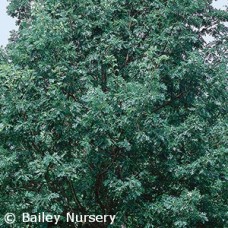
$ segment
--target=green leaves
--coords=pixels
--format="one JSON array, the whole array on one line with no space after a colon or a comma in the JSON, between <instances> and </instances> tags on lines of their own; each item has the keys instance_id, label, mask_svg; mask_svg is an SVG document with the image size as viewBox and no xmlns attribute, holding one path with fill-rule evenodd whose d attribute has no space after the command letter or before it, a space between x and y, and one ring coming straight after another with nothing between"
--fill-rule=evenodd
<instances>
[{"instance_id":1,"label":"green leaves","mask_svg":"<svg viewBox=\"0 0 228 228\"><path fill-rule=\"evenodd\" d=\"M9 10L10 14L17 17L20 27L16 39L8 45L7 50L1 50L0 61L0 139L0 178L1 204L0 215L10 211L20 215L24 211L36 213L47 212L64 216L65 212L72 211L79 214L117 214L114 227L224 227L227 205L226 199L227 185L226 153L227 137L226 111L227 107L227 65L225 36L228 31L221 23L227 19L227 12L214 10L210 5L211 1L125 1L121 0L81 1L20 1L10 1ZM216 38L214 43L205 46L204 34L211 34ZM69 226L63 222L58 227ZM90 227L100 224L85 224Z\"/></svg>"}]
</instances>

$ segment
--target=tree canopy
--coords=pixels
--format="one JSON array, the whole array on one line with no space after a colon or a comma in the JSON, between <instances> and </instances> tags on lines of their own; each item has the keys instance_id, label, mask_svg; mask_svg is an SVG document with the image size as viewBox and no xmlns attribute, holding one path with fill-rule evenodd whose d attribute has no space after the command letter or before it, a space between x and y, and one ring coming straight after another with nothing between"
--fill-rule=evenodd
<instances>
[{"instance_id":1,"label":"tree canopy","mask_svg":"<svg viewBox=\"0 0 228 228\"><path fill-rule=\"evenodd\" d=\"M58 227L76 227L73 223L66 223L63 216L67 212L74 212L80 214L108 214L117 215L114 225L90 223L77 225L85 227L184 227L227 227L227 213L227 88L227 27L222 23L228 20L228 12L215 9L211 6L211 0L133 0L66 0L62 1L46 0L11 0L8 9L9 14L18 19L19 30L8 45L5 51L1 50L0 61L0 193L0 221L1 227L5 227L4 214L13 211L18 217L23 212L46 212L63 215ZM205 35L214 36L214 41L208 44L205 40ZM23 227L22 221L17 221L17 225ZM35 228L43 224L33 224Z\"/></svg>"}]
</instances>

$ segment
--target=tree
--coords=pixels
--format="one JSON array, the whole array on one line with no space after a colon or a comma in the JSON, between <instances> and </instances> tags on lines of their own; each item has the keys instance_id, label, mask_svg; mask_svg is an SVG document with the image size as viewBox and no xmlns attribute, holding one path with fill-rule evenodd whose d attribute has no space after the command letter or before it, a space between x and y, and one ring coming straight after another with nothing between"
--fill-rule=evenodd
<instances>
[{"instance_id":1,"label":"tree","mask_svg":"<svg viewBox=\"0 0 228 228\"><path fill-rule=\"evenodd\" d=\"M65 212L74 212L80 214L113 214L117 216L113 227L125 226L130 227L226 227L227 195L226 144L227 78L227 57L224 53L227 49L227 29L222 23L228 19L227 12L213 9L209 0L202 1L178 0L136 1L121 0L41 1L25 1L27 15L19 18L20 27L16 40L8 45L7 52L8 61L1 63L0 75L1 85L0 108L1 166L1 215L12 210L19 217L23 211L35 213L46 212L63 215L59 227L74 227L74 224L64 222ZM11 15L18 16L19 2L15 0L10 3ZM215 37L214 46L207 45L204 40L204 34L210 34ZM109 224L87 223L85 227L108 227Z\"/></svg>"}]
</instances>

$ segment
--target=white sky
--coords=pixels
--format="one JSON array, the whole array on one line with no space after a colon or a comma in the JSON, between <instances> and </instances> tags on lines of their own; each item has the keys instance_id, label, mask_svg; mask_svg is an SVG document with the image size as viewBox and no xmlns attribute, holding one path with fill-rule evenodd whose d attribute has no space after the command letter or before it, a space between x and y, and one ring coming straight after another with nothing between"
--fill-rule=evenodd
<instances>
[{"instance_id":1,"label":"white sky","mask_svg":"<svg viewBox=\"0 0 228 228\"><path fill-rule=\"evenodd\" d=\"M1 45L5 46L7 44L9 36L10 33L8 32L14 29L16 29L15 22L15 20L9 16L7 15L6 11L6 7L8 4L7 0L0 0L0 47Z\"/></svg>"},{"instance_id":2,"label":"white sky","mask_svg":"<svg viewBox=\"0 0 228 228\"><path fill-rule=\"evenodd\" d=\"M1 4L0 2L0 47L1 45L5 46L7 44L10 33L8 32L10 31L17 28L15 25L15 20L7 15L6 11L6 7L8 4L7 0L0 0ZM225 9L224 5L228 5L228 0L216 0L213 2L213 6L216 8L220 8ZM208 39L210 39L209 36Z\"/></svg>"}]
</instances>

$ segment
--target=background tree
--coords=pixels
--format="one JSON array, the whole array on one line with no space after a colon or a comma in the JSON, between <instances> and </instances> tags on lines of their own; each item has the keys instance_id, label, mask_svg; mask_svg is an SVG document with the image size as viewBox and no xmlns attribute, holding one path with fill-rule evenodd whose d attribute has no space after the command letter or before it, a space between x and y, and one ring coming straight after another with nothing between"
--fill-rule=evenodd
<instances>
[{"instance_id":1,"label":"background tree","mask_svg":"<svg viewBox=\"0 0 228 228\"><path fill-rule=\"evenodd\" d=\"M227 122L226 124L227 100L227 28L221 23L227 21L228 15L225 11L213 9L210 1L171 0L143 1L114 0L46 1L25 1L26 10L18 16L20 9L18 1L11 1L9 8L11 15L18 17L20 25L16 40L8 45L7 55L8 61L1 63L0 75L1 85L0 105L1 169L1 215L13 210L19 216L23 211L37 213L42 211L62 215L62 222L59 227L74 227L74 224L64 223L64 212L74 212L80 214L117 214L114 227L126 226L132 227L225 227L227 207L227 178L226 161ZM213 46L207 45L203 38L205 34L213 35L215 39ZM91 224L86 227L107 227L108 224Z\"/></svg>"}]
</instances>

